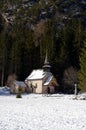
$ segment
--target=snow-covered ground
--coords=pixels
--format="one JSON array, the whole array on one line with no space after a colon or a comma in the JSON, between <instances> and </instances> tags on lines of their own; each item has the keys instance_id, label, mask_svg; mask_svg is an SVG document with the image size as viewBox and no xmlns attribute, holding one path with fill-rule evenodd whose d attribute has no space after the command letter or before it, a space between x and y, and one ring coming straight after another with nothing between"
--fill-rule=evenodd
<instances>
[{"instance_id":1,"label":"snow-covered ground","mask_svg":"<svg viewBox=\"0 0 86 130\"><path fill-rule=\"evenodd\" d=\"M16 98L16 95L3 94L1 95L2 91L0 94L0 130L86 130L86 100L74 100L72 99L73 95L62 95L56 94L49 96L34 94L24 95L23 94L21 99Z\"/></svg>"}]
</instances>

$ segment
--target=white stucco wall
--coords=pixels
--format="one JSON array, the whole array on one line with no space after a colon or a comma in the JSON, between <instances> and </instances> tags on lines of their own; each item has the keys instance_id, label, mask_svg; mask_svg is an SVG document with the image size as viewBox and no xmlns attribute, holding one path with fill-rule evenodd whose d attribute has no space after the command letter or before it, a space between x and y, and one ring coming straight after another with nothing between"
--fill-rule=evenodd
<instances>
[{"instance_id":1,"label":"white stucco wall","mask_svg":"<svg viewBox=\"0 0 86 130\"><path fill-rule=\"evenodd\" d=\"M47 93L47 87L51 88L50 89L50 93L54 93L55 92L55 88L52 83L56 84L57 86L57 83L55 79L56 78L53 78L48 85L43 85L44 80L43 79L39 79L35 80L36 79L32 80L27 80L26 83L28 86L30 91L29 92L37 93L41 94L42 93ZM31 87L32 84L32 89Z\"/></svg>"},{"instance_id":2,"label":"white stucco wall","mask_svg":"<svg viewBox=\"0 0 86 130\"><path fill-rule=\"evenodd\" d=\"M42 79L39 80L30 80L30 81L27 81L27 85L30 87L32 85L33 86L33 91L34 93L42 93ZM31 88L30 89L31 89Z\"/></svg>"}]
</instances>

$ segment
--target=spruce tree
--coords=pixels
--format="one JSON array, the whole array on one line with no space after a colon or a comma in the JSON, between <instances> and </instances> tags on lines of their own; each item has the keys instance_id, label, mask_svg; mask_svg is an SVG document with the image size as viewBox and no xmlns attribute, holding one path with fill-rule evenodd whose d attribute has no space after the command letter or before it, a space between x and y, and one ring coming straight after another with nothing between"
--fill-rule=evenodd
<instances>
[{"instance_id":1,"label":"spruce tree","mask_svg":"<svg viewBox=\"0 0 86 130\"><path fill-rule=\"evenodd\" d=\"M81 90L82 91L86 91L86 39L81 50L80 59L79 57L80 61L80 66L79 79L79 86Z\"/></svg>"}]
</instances>

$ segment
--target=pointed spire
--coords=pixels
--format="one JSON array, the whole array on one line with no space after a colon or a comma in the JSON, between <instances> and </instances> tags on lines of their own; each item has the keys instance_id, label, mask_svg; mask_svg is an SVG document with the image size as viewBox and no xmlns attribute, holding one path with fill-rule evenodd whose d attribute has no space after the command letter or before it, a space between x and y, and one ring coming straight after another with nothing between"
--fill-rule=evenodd
<instances>
[{"instance_id":1,"label":"pointed spire","mask_svg":"<svg viewBox=\"0 0 86 130\"><path fill-rule=\"evenodd\" d=\"M47 48L46 50L46 54L45 58L44 65L43 67L44 71L49 72L51 67L48 60Z\"/></svg>"},{"instance_id":2,"label":"pointed spire","mask_svg":"<svg viewBox=\"0 0 86 130\"><path fill-rule=\"evenodd\" d=\"M49 64L48 60L47 49L46 50L46 55L44 64Z\"/></svg>"}]
</instances>

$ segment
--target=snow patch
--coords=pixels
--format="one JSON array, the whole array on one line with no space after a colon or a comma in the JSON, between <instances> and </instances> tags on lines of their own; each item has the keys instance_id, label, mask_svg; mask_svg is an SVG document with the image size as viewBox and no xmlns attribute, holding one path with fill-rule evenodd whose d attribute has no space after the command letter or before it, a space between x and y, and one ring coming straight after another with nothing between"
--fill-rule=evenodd
<instances>
[{"instance_id":1,"label":"snow patch","mask_svg":"<svg viewBox=\"0 0 86 130\"><path fill-rule=\"evenodd\" d=\"M42 79L45 75L44 76L44 71L41 69L37 69L39 70L33 70L31 74L27 77L27 80L34 79Z\"/></svg>"},{"instance_id":2,"label":"snow patch","mask_svg":"<svg viewBox=\"0 0 86 130\"><path fill-rule=\"evenodd\" d=\"M40 94L31 94L27 95L22 95L22 99L17 99L15 95L13 96L0 96L0 130L86 130L86 101L82 100L70 100L72 99L74 95L55 94L48 96L50 97L44 96L43 96Z\"/></svg>"},{"instance_id":3,"label":"snow patch","mask_svg":"<svg viewBox=\"0 0 86 130\"><path fill-rule=\"evenodd\" d=\"M9 95L10 93L10 89L6 86L4 87L0 87L0 95Z\"/></svg>"}]
</instances>

